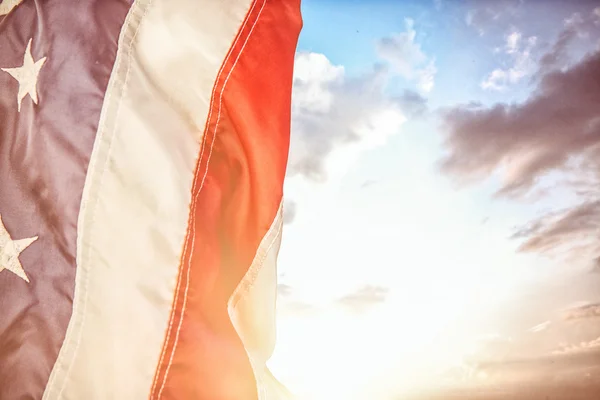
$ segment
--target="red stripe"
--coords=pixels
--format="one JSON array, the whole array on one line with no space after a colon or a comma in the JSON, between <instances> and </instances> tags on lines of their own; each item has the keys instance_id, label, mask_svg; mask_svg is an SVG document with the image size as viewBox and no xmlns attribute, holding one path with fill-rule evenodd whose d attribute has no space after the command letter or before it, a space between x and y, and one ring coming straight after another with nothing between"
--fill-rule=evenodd
<instances>
[{"instance_id":1,"label":"red stripe","mask_svg":"<svg viewBox=\"0 0 600 400\"><path fill-rule=\"evenodd\" d=\"M289 145L292 74L295 49L301 25L299 0L260 0L254 2L224 64L213 93L211 110L196 171L188 232L183 253L173 311L151 397L173 399L257 399L255 379L245 351L228 317L227 301L248 269L262 238L267 232L277 212L281 198Z\"/></svg>"}]
</instances>

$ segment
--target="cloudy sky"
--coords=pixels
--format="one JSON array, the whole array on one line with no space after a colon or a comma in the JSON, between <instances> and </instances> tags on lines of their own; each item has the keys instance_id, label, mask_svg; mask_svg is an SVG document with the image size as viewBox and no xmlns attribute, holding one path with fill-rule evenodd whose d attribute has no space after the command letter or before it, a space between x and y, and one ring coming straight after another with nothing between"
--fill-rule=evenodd
<instances>
[{"instance_id":1,"label":"cloudy sky","mask_svg":"<svg viewBox=\"0 0 600 400\"><path fill-rule=\"evenodd\" d=\"M521 390L543 399L545 391L569 394L571 400L596 398L589 394L600 387L600 279L600 1L506 0L453 1L303 0L304 25L295 62L292 141L286 186L286 222L279 262L279 343L271 365L276 375L303 399L387 400L456 394L456 398L523 399Z\"/></svg>"}]
</instances>

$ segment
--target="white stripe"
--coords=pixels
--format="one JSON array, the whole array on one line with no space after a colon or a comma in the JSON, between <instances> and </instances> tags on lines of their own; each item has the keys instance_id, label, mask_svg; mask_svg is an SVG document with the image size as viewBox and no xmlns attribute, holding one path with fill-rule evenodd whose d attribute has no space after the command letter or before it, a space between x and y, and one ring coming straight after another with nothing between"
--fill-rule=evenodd
<instances>
[{"instance_id":1,"label":"white stripe","mask_svg":"<svg viewBox=\"0 0 600 400\"><path fill-rule=\"evenodd\" d=\"M196 236L195 229L195 219L197 203L206 178L218 129L221 116L223 95L229 80L242 54L266 4L266 0L263 0L261 7L255 20L233 64L233 65L226 78L219 94L218 112L214 130L214 134L211 143L205 170L204 171L200 187L193 200L191 208L192 221L191 222L191 247L193 250ZM179 336L184 318L180 318L170 356L162 381L158 395L158 399L162 398L162 394L168 378L171 365L177 348ZM182 316L186 311L192 256L190 251L186 264L186 284L181 312ZM203 141L200 159L202 159L202 155L207 141ZM255 1L247 14L251 14L257 3ZM155 386L156 382L154 382L151 394L154 395ZM246 19L242 27L244 29L248 20ZM167 335L167 343L171 328L169 325L169 332ZM186 254L187 241L183 253ZM234 47L240 37L240 35L234 43ZM212 106L209 115L209 120L212 113ZM161 354L161 365L163 356ZM200 175L196 174L196 179ZM179 286L176 291L179 292Z\"/></svg>"},{"instance_id":2,"label":"white stripe","mask_svg":"<svg viewBox=\"0 0 600 400\"><path fill-rule=\"evenodd\" d=\"M283 400L288 398L287 392L271 374L266 365L273 352L276 338L275 327L277 287L277 259L281 241L282 224L283 222L281 204L278 212L268 232L262 240L251 265L243 279L234 292L230 299L228 308L231 321L242 341L252 364L257 382L257 388L260 400Z\"/></svg>"},{"instance_id":3,"label":"white stripe","mask_svg":"<svg viewBox=\"0 0 600 400\"><path fill-rule=\"evenodd\" d=\"M194 170L200 149L201 136L207 120L212 89L218 72L250 5L250 0L135 0L121 32L117 57L107 92L85 186L78 228L78 259L73 313L63 345L44 394L44 400L65 399L144 399L148 397L161 351L169 319L188 219Z\"/></svg>"}]
</instances>

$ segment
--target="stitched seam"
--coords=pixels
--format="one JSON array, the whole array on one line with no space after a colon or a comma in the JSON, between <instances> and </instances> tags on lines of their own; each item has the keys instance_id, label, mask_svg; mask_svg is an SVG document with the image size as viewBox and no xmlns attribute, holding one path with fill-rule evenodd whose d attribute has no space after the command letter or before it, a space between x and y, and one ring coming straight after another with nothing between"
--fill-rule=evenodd
<instances>
[{"instance_id":1,"label":"stitched seam","mask_svg":"<svg viewBox=\"0 0 600 400\"><path fill-rule=\"evenodd\" d=\"M143 13L139 19L139 23L129 42L129 49L127 55L129 62L122 88L121 94L116 109L116 113L114 118L115 124L112 134L108 140L108 146L106 155L104 159L104 167L100 170L99 181L96 187L101 187L110 157L112 144L117 128L117 123L122 101L127 91L127 83L131 66L131 55L135 39L145 17L151 5L153 0L149 0ZM69 378L72 366L76 358L79 347L85 326L89 283L90 277L92 271L90 268L84 279L82 294L82 298L81 325L75 341L70 363L68 363L63 380L62 386L56 398L60 398ZM85 261L89 261L89 248L85 254L83 254L82 235L78 237L78 248L81 249L81 265L85 264ZM99 123L99 127L103 125L103 129L99 131L96 139L99 145L106 132L106 128L104 125L106 117L108 116L104 115L104 120ZM113 71L117 73L123 61L118 52ZM133 17L135 2L123 25L123 36L127 27L128 20ZM96 200L91 211L90 224L94 223L98 201ZM49 389L48 393L48 397L50 397L56 377L54 374L52 381L48 385ZM88 166L88 171L92 171L92 169L99 161L95 158L92 163ZM109 104L112 93L112 89L108 94L105 100L105 104ZM82 199L82 208L87 207L88 201ZM73 314L76 314L77 302L74 301L74 307ZM81 223L85 218L83 212L81 215Z\"/></svg>"},{"instance_id":2,"label":"stitched seam","mask_svg":"<svg viewBox=\"0 0 600 400\"><path fill-rule=\"evenodd\" d=\"M191 237L192 237L191 248L194 249L195 239L195 212L196 206L199 195L203 187L208 170L213 147L215 141L221 114L223 94L229 79L234 70L247 42L250 37L264 7L266 0L265 0L253 25L226 79L223 85L219 98L219 103L217 119L205 170L200 187L194 198L193 208L191 214L192 218L191 229L192 232ZM189 286L192 252L189 253L186 272L186 287L184 293L184 298L182 306L181 315L176 333L170 358L166 368L165 373L159 394L159 398L161 397L166 381L178 342L179 335L182 324L187 303L187 297Z\"/></svg>"},{"instance_id":3,"label":"stitched seam","mask_svg":"<svg viewBox=\"0 0 600 400\"><path fill-rule=\"evenodd\" d=\"M248 292L255 282L259 272L261 271L265 261L272 248L281 234L282 230L282 224L278 224L279 228L276 235L274 236L265 252L263 253L261 258L257 260L257 265L251 278L240 292L234 304L231 305L231 313L233 313L233 318L237 323L238 319L235 309L237 305L244 295L248 293ZM246 355L247 355L253 370L255 376L259 399L260 400L266 395L265 389L262 383L262 376L257 376L257 372L263 374L260 370L251 354L246 350ZM244 340L242 335L239 331L238 333L245 349ZM235 329L237 333L237 328L235 328Z\"/></svg>"},{"instance_id":4,"label":"stitched seam","mask_svg":"<svg viewBox=\"0 0 600 400\"><path fill-rule=\"evenodd\" d=\"M269 253L279 237L281 236L283 225L282 213L283 201L281 201L278 211L270 228L260 245L256 255L248 271L230 298L230 303L228 306L228 312L233 325L243 344L244 340L243 336L243 332L238 332L239 319L235 309L243 297L253 286L260 272ZM263 374L262 370L256 371L261 368L257 364L247 350L246 353L251 364L256 380L259 400L266 398L267 393L262 380L262 374L260 378L257 373ZM266 249L261 250L263 244L268 237L273 235L275 233Z\"/></svg>"},{"instance_id":5,"label":"stitched seam","mask_svg":"<svg viewBox=\"0 0 600 400\"><path fill-rule=\"evenodd\" d=\"M200 186L194 198L191 214L191 249L194 249L195 237L195 211L197 202L206 178L220 120L221 115L223 94L229 80L250 38L266 4L266 0L263 0L263 3L242 47L239 52L230 71L229 71L219 95L219 101L218 112L209 154L207 160L206 166ZM176 333L170 358L166 368L158 398L161 398L176 349L187 303L187 296L189 288L189 278L191 266L192 252L190 251L188 258L186 272L186 284L180 318ZM256 5L255 1L252 8Z\"/></svg>"},{"instance_id":6,"label":"stitched seam","mask_svg":"<svg viewBox=\"0 0 600 400\"><path fill-rule=\"evenodd\" d=\"M240 290L240 292L236 294L236 298L232 305L234 309L243 297L249 290L253 285L264 264L264 263L272 248L277 240L281 235L282 230L280 224L276 235L273 238L267 249L262 253L260 258L255 266L252 271L249 271L249 278Z\"/></svg>"},{"instance_id":7,"label":"stitched seam","mask_svg":"<svg viewBox=\"0 0 600 400\"><path fill-rule=\"evenodd\" d=\"M205 129L203 136L200 154L197 163L199 168L201 164L211 120L215 101L215 94L221 76L241 35L237 35L216 77L211 96L211 103ZM173 309L167 331L167 335L163 347L158 365L158 369L155 375L150 395L151 399L154 395L160 374L160 368L163 362L168 346L173 323L175 319L177 303L182 279L181 272L183 265L183 259L180 265L179 277L173 303ZM182 256L185 257L189 241L190 228L191 222L188 226L186 234L187 237L185 241ZM196 188L199 174L195 174L192 188ZM248 21L246 17L239 32L242 32ZM256 4L254 1L247 15L250 15ZM183 312L180 317L183 318Z\"/></svg>"},{"instance_id":8,"label":"stitched seam","mask_svg":"<svg viewBox=\"0 0 600 400\"><path fill-rule=\"evenodd\" d=\"M266 249L262 248L262 243L260 244L256 255L249 269L238 286L236 288L232 295L229 307L233 310L237 305L241 299L249 290L253 285L265 261L273 246L281 234L283 225L281 216L282 204L281 203L277 214L271 227L265 236L266 238L274 234L274 236L269 245Z\"/></svg>"},{"instance_id":9,"label":"stitched seam","mask_svg":"<svg viewBox=\"0 0 600 400\"><path fill-rule=\"evenodd\" d=\"M127 57L128 63L124 81L123 82L123 90L116 109L115 119L115 125L112 131L108 144L107 154L104 162L104 166L100 175L98 186L102 188L102 183L107 171L113 147L114 139L119 126L118 127L119 116L122 109L121 105L127 92L127 84L129 80L132 62L131 61L135 40L145 18L154 0L149 0L143 14L140 18L139 23L131 39ZM83 306L83 314L80 333L77 338L74 353L74 359L80 344L86 319L87 299L87 294ZM92 207L91 224L95 223L98 202L97 199L95 203ZM72 362L68 368L63 385L58 395L60 397L64 389L73 364ZM86 294L89 286L90 276L92 271L90 271L85 282ZM88 249L86 260L90 258Z\"/></svg>"},{"instance_id":10,"label":"stitched seam","mask_svg":"<svg viewBox=\"0 0 600 400\"><path fill-rule=\"evenodd\" d=\"M197 168L200 168L202 160L213 111L215 100L215 93L217 89L220 78L229 60L245 26L247 25L248 17L246 17L240 29L240 33L236 37L226 56L216 77L211 96L211 102L202 141L199 157L197 163ZM154 395L164 357L167 351L173 324L176 314L177 303L182 279L181 273L182 271L183 259L180 264L178 281L173 302L172 311L165 341L161 353L156 374L154 378L150 396L151 399ZM187 228L186 237L182 254L182 257L185 257L189 241L190 227L191 223ZM192 186L192 190L196 189L199 174L195 174ZM257 2L253 2L251 7L246 16L250 16ZM181 318L184 317L182 312Z\"/></svg>"}]
</instances>

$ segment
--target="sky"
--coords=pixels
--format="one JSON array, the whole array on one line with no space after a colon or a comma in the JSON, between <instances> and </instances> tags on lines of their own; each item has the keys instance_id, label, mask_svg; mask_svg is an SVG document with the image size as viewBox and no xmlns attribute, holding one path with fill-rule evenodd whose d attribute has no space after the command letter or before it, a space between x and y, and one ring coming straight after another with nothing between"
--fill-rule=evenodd
<instances>
[{"instance_id":1,"label":"sky","mask_svg":"<svg viewBox=\"0 0 600 400\"><path fill-rule=\"evenodd\" d=\"M279 259L278 344L270 368L301 399L388 400L434 398L512 399L566 393L564 399L593 399L600 389L600 313L600 39L600 1L572 1L496 0L462 1L303 0L304 26L296 53L292 109L292 137L285 189L285 226Z\"/></svg>"}]
</instances>

